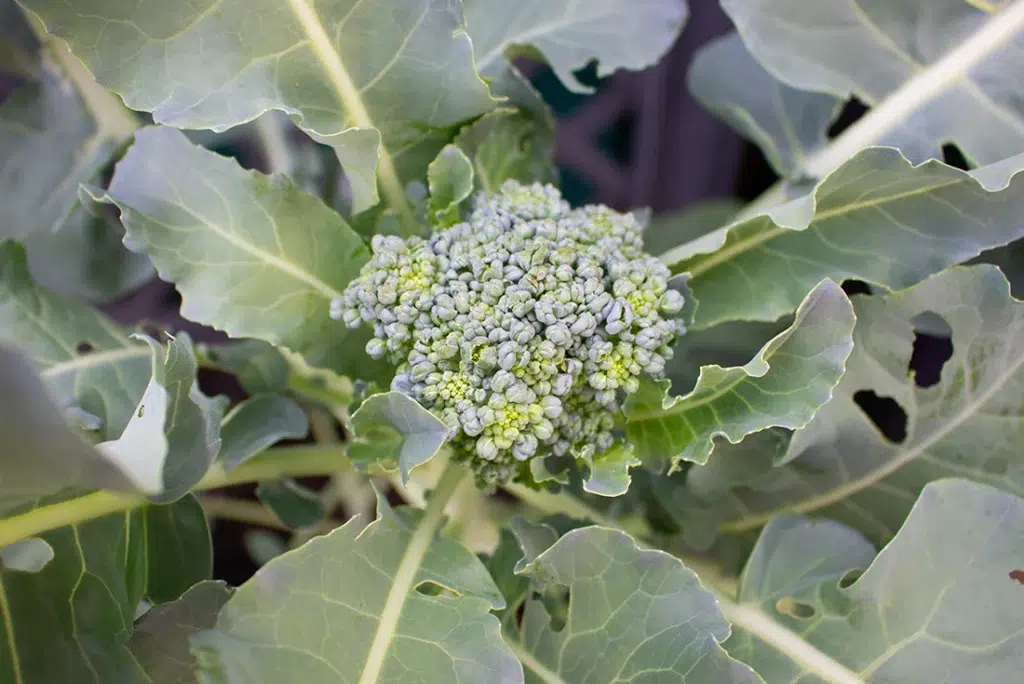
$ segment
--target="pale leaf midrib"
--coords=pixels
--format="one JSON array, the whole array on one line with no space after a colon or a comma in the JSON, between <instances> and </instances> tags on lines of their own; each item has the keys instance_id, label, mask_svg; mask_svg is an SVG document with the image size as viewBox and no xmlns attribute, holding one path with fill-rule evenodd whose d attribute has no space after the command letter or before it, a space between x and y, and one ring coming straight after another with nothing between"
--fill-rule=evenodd
<instances>
[{"instance_id":1,"label":"pale leaf midrib","mask_svg":"<svg viewBox=\"0 0 1024 684\"><path fill-rule=\"evenodd\" d=\"M137 357L150 357L150 350L148 346L134 345L110 350L90 352L70 360L53 364L43 369L40 373L43 378L58 376L66 373L83 371L96 366L115 363L119 361Z\"/></svg>"},{"instance_id":2,"label":"pale leaf midrib","mask_svg":"<svg viewBox=\"0 0 1024 684\"><path fill-rule=\"evenodd\" d=\"M524 667L528 669L539 679L545 684L570 684L567 680L563 679L559 674L551 670L540 661L518 641L513 638L506 638L502 640L507 646L516 656Z\"/></svg>"},{"instance_id":3,"label":"pale leaf midrib","mask_svg":"<svg viewBox=\"0 0 1024 684\"><path fill-rule=\"evenodd\" d=\"M447 465L435 487L423 516L416 526L402 555L389 591L360 676L357 684L376 684L380 679L391 643L397 631L397 627L408 596L413 589L417 575L443 519L444 509L465 473L460 469Z\"/></svg>"},{"instance_id":4,"label":"pale leaf midrib","mask_svg":"<svg viewBox=\"0 0 1024 684\"><path fill-rule=\"evenodd\" d=\"M720 531L728 533L742 532L759 527L765 524L774 516L785 513L795 513L804 514L837 503L854 494L875 484L925 453L933 446L949 435L964 422L975 415L1024 365L1024 353L1007 368L1007 372L1001 378L985 391L969 402L953 417L940 423L940 427L930 435L876 469L863 476L847 482L823 494L810 498L798 503L780 507L751 517L738 519L724 524L720 527Z\"/></svg>"},{"instance_id":5,"label":"pale leaf midrib","mask_svg":"<svg viewBox=\"0 0 1024 684\"><path fill-rule=\"evenodd\" d=\"M287 0L288 5L309 39L314 53L331 83L345 112L356 127L377 129L372 119L360 92L324 27L315 8L308 0ZM415 226L415 221L391 155L381 137L378 147L378 175L390 205L401 215L405 224Z\"/></svg>"},{"instance_id":6,"label":"pale leaf midrib","mask_svg":"<svg viewBox=\"0 0 1024 684\"><path fill-rule=\"evenodd\" d=\"M741 628L771 647L801 667L805 673L813 673L825 681L834 684L865 684L863 680L855 673L764 613L759 606L748 604L737 604L719 597L719 604L725 617L733 626Z\"/></svg>"},{"instance_id":7,"label":"pale leaf midrib","mask_svg":"<svg viewBox=\"0 0 1024 684\"><path fill-rule=\"evenodd\" d=\"M771 228L740 240L708 255L693 268L688 271L693 279L741 254L781 235L801 231L801 229L781 226L768 217L773 224ZM877 207L921 195L925 195L944 188L964 182L968 179L961 177L955 179L876 199L851 203L829 210L819 212L815 210L805 230L812 230L816 228L816 224L829 219L858 211ZM673 266L671 252L681 248L676 248L662 255L661 259L667 264ZM723 228L728 233L733 229L743 225L746 221ZM695 255L687 260L700 259L701 255ZM814 190L816 204L819 187ZM687 247L689 243L679 247ZM761 220L756 218L747 220Z\"/></svg>"}]
</instances>

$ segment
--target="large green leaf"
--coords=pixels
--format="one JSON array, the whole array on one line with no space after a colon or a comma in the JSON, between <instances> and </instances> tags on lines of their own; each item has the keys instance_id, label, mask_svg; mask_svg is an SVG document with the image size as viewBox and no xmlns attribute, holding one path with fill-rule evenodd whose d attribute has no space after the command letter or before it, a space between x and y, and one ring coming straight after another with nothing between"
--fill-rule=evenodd
<instances>
[{"instance_id":1,"label":"large green leaf","mask_svg":"<svg viewBox=\"0 0 1024 684\"><path fill-rule=\"evenodd\" d=\"M5 0L1 44L10 39L16 45L27 42L16 51L30 78L0 103L0 237L12 237L24 242L28 250L30 271L38 283L62 293L100 300L114 298L141 284L152 275L152 267L144 256L130 253L120 242L124 231L107 217L97 216L81 205L78 194L78 183L94 182L135 127L126 117L104 117L103 99L88 91L84 99L77 88L99 89L61 43L50 41L40 49L15 4Z\"/></svg>"},{"instance_id":2,"label":"large green leaf","mask_svg":"<svg viewBox=\"0 0 1024 684\"><path fill-rule=\"evenodd\" d=\"M0 681L13 684L68 682L143 684L145 679L126 645L132 630L132 620L143 589L145 572L142 556L142 529L138 518L127 514L115 514L78 525L63 527L41 536L55 551L54 557L40 572L32 573L0 568L0 676Z\"/></svg>"},{"instance_id":3,"label":"large green leaf","mask_svg":"<svg viewBox=\"0 0 1024 684\"><path fill-rule=\"evenodd\" d=\"M176 601L154 607L136 623L134 631L128 643L128 647L152 684L198 684L198 663L190 651L188 639L192 634L213 627L219 610L232 594L232 589L220 581L204 581L192 587Z\"/></svg>"},{"instance_id":4,"label":"large green leaf","mask_svg":"<svg viewBox=\"0 0 1024 684\"><path fill-rule=\"evenodd\" d=\"M624 532L593 526L570 531L534 558L528 556L516 572L530 578L538 587L568 587L568 609L563 628L556 632L542 600L528 599L520 626L506 625L506 635L525 667L528 682L591 684L636 681L728 684L732 682L758 683L762 681L749 667L731 658L720 645L731 633L714 595L702 587L696 574L667 552L639 549L635 541Z\"/></svg>"},{"instance_id":5,"label":"large green leaf","mask_svg":"<svg viewBox=\"0 0 1024 684\"><path fill-rule=\"evenodd\" d=\"M369 396L352 415L352 426L355 432L354 440L349 446L348 452L354 463L361 465L379 463L386 466L397 465L403 480L407 480L412 469L431 459L445 443L450 433L448 426L409 396L397 391L391 391Z\"/></svg>"},{"instance_id":6,"label":"large green leaf","mask_svg":"<svg viewBox=\"0 0 1024 684\"><path fill-rule=\"evenodd\" d=\"M716 114L739 133L759 146L776 172L783 177L799 174L808 156L828 143L827 130L843 105L843 100L825 93L799 90L777 80L752 57L738 34L732 33L708 43L696 54L688 73L688 86L702 106Z\"/></svg>"},{"instance_id":7,"label":"large green leaf","mask_svg":"<svg viewBox=\"0 0 1024 684\"><path fill-rule=\"evenodd\" d=\"M189 143L183 134L170 128L142 128L128 154L119 162L105 199L120 207L131 248L149 254L163 279L175 283L183 297L181 310L184 317L222 329L233 337L254 337L285 346L303 354L310 363L361 376L378 368L360 351L366 337L329 318L330 305L369 258L369 251L344 220L317 198L296 189L286 178L243 170L236 162Z\"/></svg>"},{"instance_id":8,"label":"large green leaf","mask_svg":"<svg viewBox=\"0 0 1024 684\"><path fill-rule=\"evenodd\" d=\"M625 407L627 436L642 461L650 467L675 469L681 460L705 463L715 446L715 438L722 437L735 444L748 434L774 426L797 428L807 424L821 405L827 402L843 374L847 358L851 354L854 319L852 306L839 286L830 281L823 281L807 297L799 309L792 325L767 343L751 361L742 367L723 368L716 365L702 367L696 386L686 396L672 397L668 394L669 380L642 383L640 391L629 398Z\"/></svg>"},{"instance_id":9,"label":"large green leaf","mask_svg":"<svg viewBox=\"0 0 1024 684\"><path fill-rule=\"evenodd\" d=\"M1024 502L1017 497L981 484L960 480L943 480L926 486L901 531L875 558L871 545L852 530L832 522L813 523L795 516L778 517L765 529L743 573L738 604L722 603L735 631L725 645L731 655L753 666L768 682L871 683L931 684L935 682L1014 682L1024 664L1024 591L1016 578L1024 545Z\"/></svg>"},{"instance_id":10,"label":"large green leaf","mask_svg":"<svg viewBox=\"0 0 1024 684\"><path fill-rule=\"evenodd\" d=\"M855 297L855 345L844 377L832 397L808 426L794 434L785 452L755 454L726 450L708 465L688 473L703 485L702 496L724 530L734 532L757 529L778 513L813 512L844 521L882 544L896 532L923 486L930 481L944 477L966 477L1024 496L1024 460L1019 449L1024 419L1020 398L1024 382L1024 303L1010 297L1005 277L993 266L981 265L947 270L910 289L884 297ZM940 316L952 329L952 357L943 365L939 382L929 387L918 387L908 369L913 352L915 323L921 323L923 314ZM895 400L907 415L906 437L899 443L885 437L855 401L855 394L864 391ZM680 500L699 498L680 493Z\"/></svg>"},{"instance_id":11,"label":"large green leaf","mask_svg":"<svg viewBox=\"0 0 1024 684\"><path fill-rule=\"evenodd\" d=\"M219 450L221 409L218 403L200 394L196 378L197 366L191 341L186 333L181 333L164 347L150 338L144 338L152 350L152 378L141 398L133 416L119 438L98 444L97 448L132 477L138 488L160 503L170 503L185 495L206 473Z\"/></svg>"},{"instance_id":12,"label":"large green leaf","mask_svg":"<svg viewBox=\"0 0 1024 684\"><path fill-rule=\"evenodd\" d=\"M204 683L252 684L300 681L311 684L345 681L370 683L402 681L409 676L420 682L440 684L490 682L506 684L522 681L521 667L500 639L499 622L488 610L503 607L503 598L479 559L463 547L434 533L440 511L392 510L383 498L378 498L379 518L364 528L360 515L336 530L269 561L222 608L215 627L192 638L193 651L199 658ZM452 593L421 592L416 589L424 583L440 586Z\"/></svg>"},{"instance_id":13,"label":"large green leaf","mask_svg":"<svg viewBox=\"0 0 1024 684\"><path fill-rule=\"evenodd\" d=\"M878 104L910 80L917 80L915 107L901 117L888 120L873 144L895 144L916 160L935 155L942 144L952 140L977 164L989 164L1024 150L1024 103L1019 75L1024 69L1024 7L1018 4L992 20L1002 23L999 39L985 41L959 58L949 57L990 19L989 15L966 0L826 0L816 3L812 12L802 0L722 0L723 8L728 12L753 55L777 77L799 89L829 93L845 99L853 94L869 105ZM967 59L977 55L981 60L963 74Z\"/></svg>"},{"instance_id":14,"label":"large green leaf","mask_svg":"<svg viewBox=\"0 0 1024 684\"><path fill-rule=\"evenodd\" d=\"M22 355L0 345L0 428L0 513L31 505L38 499L72 489L108 488L124 491L135 491L137 484L128 472L92 446L70 427L67 420L54 403L49 393L28 362Z\"/></svg>"},{"instance_id":15,"label":"large green leaf","mask_svg":"<svg viewBox=\"0 0 1024 684\"><path fill-rule=\"evenodd\" d=\"M573 72L596 60L598 76L605 76L619 69L640 70L652 65L665 53L675 40L687 17L685 0L524 0L512 3L501 0L463 0L468 28L473 41L480 73L489 78L500 76L505 69L507 52L511 49L532 46L540 51L565 86L573 91L586 92L591 90L577 80Z\"/></svg>"},{"instance_id":16,"label":"large green leaf","mask_svg":"<svg viewBox=\"0 0 1024 684\"><path fill-rule=\"evenodd\" d=\"M733 320L771 321L793 311L809 289L824 277L838 281L853 278L895 289L907 287L948 266L971 259L983 251L1024 236L1024 219L1024 154L968 173L935 161L913 167L896 149L871 148L864 150L824 179L811 194L773 209L770 214L746 220L661 256L677 272L692 272L689 284L698 301L693 328L702 328Z\"/></svg>"},{"instance_id":17,"label":"large green leaf","mask_svg":"<svg viewBox=\"0 0 1024 684\"><path fill-rule=\"evenodd\" d=\"M464 29L460 5L446 0L290 0L284 3L267 0L215 0L169 5L163 0L145 0L130 6L114 3L97 7L93 0L20 0L43 19L48 28L66 40L101 83L121 94L130 108L152 112L155 122L182 128L207 128L219 131L252 120L270 109L286 111L311 137L334 147L352 185L355 212L376 203L375 171L380 161L382 178L400 192L395 167L403 161L392 157L385 147L407 156L436 128L446 128L491 109L494 103L473 65L473 46ZM432 154L422 162L421 177Z\"/></svg>"},{"instance_id":18,"label":"large green leaf","mask_svg":"<svg viewBox=\"0 0 1024 684\"><path fill-rule=\"evenodd\" d=\"M76 407L100 419L99 433L105 439L118 438L127 424L150 378L150 347L130 342L129 331L85 304L50 292L36 285L29 276L24 249L16 243L0 243L0 341L15 346L27 355L62 408Z\"/></svg>"}]
</instances>

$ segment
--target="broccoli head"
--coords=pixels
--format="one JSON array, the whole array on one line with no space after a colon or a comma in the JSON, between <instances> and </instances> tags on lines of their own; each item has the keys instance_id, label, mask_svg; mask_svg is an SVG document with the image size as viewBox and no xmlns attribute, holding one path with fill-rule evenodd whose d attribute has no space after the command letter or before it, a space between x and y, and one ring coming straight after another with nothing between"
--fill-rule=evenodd
<instances>
[{"instance_id":1,"label":"broccoli head","mask_svg":"<svg viewBox=\"0 0 1024 684\"><path fill-rule=\"evenodd\" d=\"M531 459L569 454L577 457L605 451L611 444L621 398L638 390L641 374L660 377L683 325L675 317L683 307L683 295L668 287L669 268L642 250L641 227L632 215L619 213L601 205L572 209L554 186L507 181L496 194L479 196L468 221L437 231L428 238L375 235L371 243L373 256L332 307L332 316L342 318L349 327L372 324L374 336L365 348L371 358L386 358L397 367L392 387L417 399L450 427L455 457L468 463L482 484L508 482Z\"/></svg>"}]
</instances>

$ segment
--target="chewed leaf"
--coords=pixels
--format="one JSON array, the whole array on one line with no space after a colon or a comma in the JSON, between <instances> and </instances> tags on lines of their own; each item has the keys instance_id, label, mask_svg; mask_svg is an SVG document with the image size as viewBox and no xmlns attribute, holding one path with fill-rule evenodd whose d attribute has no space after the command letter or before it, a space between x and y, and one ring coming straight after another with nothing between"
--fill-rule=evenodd
<instances>
[{"instance_id":1,"label":"chewed leaf","mask_svg":"<svg viewBox=\"0 0 1024 684\"><path fill-rule=\"evenodd\" d=\"M1012 681L1024 665L1024 633L1021 629L1024 591L1009 573L1020 564L1020 550L1024 544L1024 501L1008 493L964 480L943 480L926 486L898 535L875 557L873 547L855 531L833 522L812 523L800 517L780 516L766 527L743 572L738 604L723 604L735 631L725 645L730 654L755 668L768 681L897 681L909 684L929 684L940 680L991 682Z\"/></svg>"},{"instance_id":2,"label":"chewed leaf","mask_svg":"<svg viewBox=\"0 0 1024 684\"><path fill-rule=\"evenodd\" d=\"M438 155L428 168L427 176L430 195L429 205L433 219L440 226L450 226L458 223L460 216L459 205L471 195L474 184L474 174L473 165L459 147L449 143Z\"/></svg>"},{"instance_id":3,"label":"chewed leaf","mask_svg":"<svg viewBox=\"0 0 1024 684\"><path fill-rule=\"evenodd\" d=\"M404 482L413 468L431 459L448 439L449 429L443 422L407 395L394 391L368 397L352 416L351 420L356 440L349 448L349 455L356 464L363 465L370 463L397 464Z\"/></svg>"},{"instance_id":4,"label":"chewed leaf","mask_svg":"<svg viewBox=\"0 0 1024 684\"><path fill-rule=\"evenodd\" d=\"M124 432L118 439L102 443L97 448L132 477L138 488L150 495L157 503L168 503L176 500L189 491L206 473L220 447L218 406L198 391L196 376L197 366L191 339L184 332L163 347L150 338L141 336L152 349L152 378Z\"/></svg>"},{"instance_id":5,"label":"chewed leaf","mask_svg":"<svg viewBox=\"0 0 1024 684\"><path fill-rule=\"evenodd\" d=\"M758 529L777 514L791 512L823 514L851 525L879 544L889 540L900 526L919 492L930 481L955 474L1024 496L1024 459L1019 448L1022 407L1019 399L1024 383L1024 304L1010 296L1006 278L994 266L982 265L949 269L912 288L885 296L854 297L857 324L847 372L831 399L805 428L796 432L776 463L767 452L755 459L751 455L723 453L724 461L706 466L736 478L733 490L720 486L715 505L722 531L739 532ZM952 353L933 384L922 388L908 371L914 352L916 326L927 317L949 326ZM867 393L893 400L905 416L903 435L885 436L858 402ZM688 475L704 480L699 468Z\"/></svg>"},{"instance_id":6,"label":"chewed leaf","mask_svg":"<svg viewBox=\"0 0 1024 684\"><path fill-rule=\"evenodd\" d=\"M752 360L742 367L724 368L717 366L703 366L696 387L683 397L669 397L669 381L643 383L639 392L629 398L625 407L627 436L642 461L649 467L674 469L681 460L704 464L714 448L714 438L721 436L736 444L750 433L776 426L794 429L807 424L819 408L828 401L844 372L846 361L852 350L853 308L840 287L831 281L822 281L804 300L791 326L768 342Z\"/></svg>"},{"instance_id":7,"label":"chewed leaf","mask_svg":"<svg viewBox=\"0 0 1024 684\"><path fill-rule=\"evenodd\" d=\"M1019 81L1010 75L1024 71L1024 8L1018 6L1006 15L991 17L971 0L904 0L882 3L823 0L810 12L801 0L723 0L722 4L754 56L777 77L799 89L833 94L844 99L854 95L871 107L881 103L912 79L927 85L919 90L928 94L916 108L891 119L890 129L875 144L897 145L916 161L937 154L940 146L952 140L976 164L989 164L1024 151L1024 106L1019 97ZM948 62L954 52L981 32L988 21L1001 22L1006 29L989 36L969 54L980 59L976 64L966 64L967 54ZM921 74L928 70L934 71L924 79Z\"/></svg>"},{"instance_id":8,"label":"chewed leaf","mask_svg":"<svg viewBox=\"0 0 1024 684\"><path fill-rule=\"evenodd\" d=\"M129 9L115 5L98 7L90 0L54 3L43 0L27 0L23 4L41 16L48 28L69 42L74 53L88 66L100 83L120 93L130 108L152 112L155 122L181 128L208 128L221 131L254 119L271 108L288 112L313 139L335 148L353 187L353 208L357 213L377 203L376 171L392 176L404 160L390 157L386 148L406 149L423 130L445 128L488 111L495 103L474 67L472 45L464 29L461 7L447 0L346 0L330 3L296 0L281 4L273 0L228 0L212 5L168 5L162 0L143 0ZM211 36L232 36L231 40L211 40ZM416 175L422 177L428 157Z\"/></svg>"},{"instance_id":9,"label":"chewed leaf","mask_svg":"<svg viewBox=\"0 0 1024 684\"><path fill-rule=\"evenodd\" d=\"M688 86L702 106L719 116L736 131L759 146L776 172L783 177L799 174L807 157L828 143L828 129L843 105L843 100L825 93L799 90L777 80L752 57L738 34L731 33L709 43L698 52L688 73Z\"/></svg>"},{"instance_id":10,"label":"chewed leaf","mask_svg":"<svg viewBox=\"0 0 1024 684\"><path fill-rule=\"evenodd\" d=\"M508 627L515 650L527 656L522 658L526 670L538 681L607 683L646 679L653 681L683 681L696 684L761 683L761 679L747 666L731 658L720 645L731 632L714 595L702 587L696 574L667 552L639 549L635 541L623 532L600 527L573 529L519 571L542 585L568 588L568 610L562 630L555 631L542 601L528 600L520 628Z\"/></svg>"},{"instance_id":11,"label":"chewed leaf","mask_svg":"<svg viewBox=\"0 0 1024 684\"><path fill-rule=\"evenodd\" d=\"M205 681L227 684L276 684L282 681L300 681L310 684L399 681L410 674L428 684L522 683L522 668L501 640L498 620L489 611L503 606L503 598L478 557L449 539L424 534L425 517L422 511L407 509L393 510L380 498L378 519L364 528L359 519L269 561L226 602L213 628L193 636L192 646ZM403 562L412 544L426 551L421 562L413 568ZM448 590L442 593L415 590L425 583Z\"/></svg>"}]
</instances>

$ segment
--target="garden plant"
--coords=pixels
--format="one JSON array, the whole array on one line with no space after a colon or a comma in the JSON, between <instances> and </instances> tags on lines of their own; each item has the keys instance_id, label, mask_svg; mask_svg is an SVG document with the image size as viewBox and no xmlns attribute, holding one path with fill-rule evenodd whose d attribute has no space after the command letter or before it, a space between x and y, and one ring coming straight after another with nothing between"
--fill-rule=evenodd
<instances>
[{"instance_id":1,"label":"garden plant","mask_svg":"<svg viewBox=\"0 0 1024 684\"><path fill-rule=\"evenodd\" d=\"M699 50L681 87L761 150L780 181L754 201L664 213L567 201L552 156L555 118L519 61L544 62L570 92L588 93L581 69L604 75L656 65L685 29L689 8L675 0L0 0L0 70L17 85L0 104L0 684L654 683L1010 684L1024 671L1024 192L1024 0L720 0L735 29ZM234 518L264 525L246 538L261 567L237 587L213 576L210 526ZM104 307L157 277L176 288L185 325L115 320ZM258 149L258 163L243 163L223 151L238 139ZM203 377L231 381L237 392L211 392ZM254 500L231 495L239 484L255 484ZM841 123L854 102L864 114Z\"/></svg>"}]
</instances>

